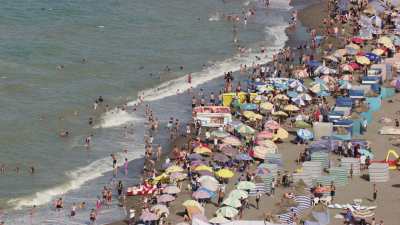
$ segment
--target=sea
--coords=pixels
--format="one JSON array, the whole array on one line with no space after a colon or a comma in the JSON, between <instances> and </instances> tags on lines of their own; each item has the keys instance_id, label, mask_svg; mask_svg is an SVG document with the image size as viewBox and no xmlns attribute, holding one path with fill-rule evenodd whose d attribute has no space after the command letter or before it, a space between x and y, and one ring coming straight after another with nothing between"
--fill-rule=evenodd
<instances>
[{"instance_id":1,"label":"sea","mask_svg":"<svg viewBox=\"0 0 400 225\"><path fill-rule=\"evenodd\" d=\"M88 224L89 212L103 188L121 179L125 186L136 184L143 166L144 146L143 138L146 133L146 122L143 105L137 107L138 96L144 96L145 104L149 104L160 123L160 131L155 136L155 142L167 147L168 137L165 126L171 116L184 122L189 120L191 115L191 95L186 93L191 87L195 93L199 88L218 88L225 71L238 71L241 65L250 66L255 63L265 63L271 60L273 54L283 47L288 38L285 32L292 10L288 0L271 0L267 9L263 1L229 0L207 0L197 1L179 0L157 1L133 0L17 0L3 2L0 10L0 166L6 169L5 174L0 174L0 220L8 224ZM115 201L113 206L104 209L99 213L98 224L105 224L124 218L125 212ZM129 158L129 176L119 173L116 179L112 179L112 162L110 154L116 154L120 167L124 158ZM68 216L72 203L86 202L86 209L80 209L74 219ZM65 210L58 212L54 210L54 201L61 196L65 202ZM234 23L226 19L230 15L241 17L241 21ZM94 102L101 95L104 101L95 111ZM243 18L251 8L256 14L249 16L246 25ZM85 138L92 135L90 148L85 147ZM65 130L69 131L69 137L60 137L59 133ZM191 72L192 84L187 84L187 76ZM245 52L238 52L238 47L246 48ZM125 110L120 110L120 105L127 105ZM30 173L31 167L35 168L34 174ZM265 53L261 53L260 48L265 48Z\"/></svg>"}]
</instances>

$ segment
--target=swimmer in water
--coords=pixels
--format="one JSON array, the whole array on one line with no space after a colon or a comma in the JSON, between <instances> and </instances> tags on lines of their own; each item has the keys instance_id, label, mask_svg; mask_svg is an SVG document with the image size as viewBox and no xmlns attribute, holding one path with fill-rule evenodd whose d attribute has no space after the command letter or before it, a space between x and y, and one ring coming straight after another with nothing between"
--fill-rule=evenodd
<instances>
[{"instance_id":1,"label":"swimmer in water","mask_svg":"<svg viewBox=\"0 0 400 225\"><path fill-rule=\"evenodd\" d=\"M68 137L70 133L69 132L68 130L62 130L59 135L61 137Z\"/></svg>"}]
</instances>

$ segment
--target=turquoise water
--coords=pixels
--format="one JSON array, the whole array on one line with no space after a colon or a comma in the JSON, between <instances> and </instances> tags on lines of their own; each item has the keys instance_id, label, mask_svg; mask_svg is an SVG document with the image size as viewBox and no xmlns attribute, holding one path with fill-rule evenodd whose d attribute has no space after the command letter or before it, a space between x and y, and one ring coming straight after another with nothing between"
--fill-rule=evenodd
<instances>
[{"instance_id":1,"label":"turquoise water","mask_svg":"<svg viewBox=\"0 0 400 225\"><path fill-rule=\"evenodd\" d=\"M13 208L25 210L34 204L41 205L43 213L55 196L68 196L73 199L93 201L101 187L110 178L103 178L111 169L109 153L121 153L123 149L129 149L128 158L132 160L142 156L143 116L140 111L104 113L103 108L94 111L92 106L95 99L101 95L112 108L116 105L126 103L130 105L144 89L147 100L153 102L160 116L161 122L165 122L171 112L182 117L188 113L184 110L177 110L184 100L189 104L190 99L173 98L177 89L183 90L187 88L183 76L192 71L194 85L201 85L231 70L237 70L241 63L250 65L255 59L255 54L260 46L270 47L271 51L281 48L287 36L282 32L286 26L285 18L288 10L287 0L273 0L271 9L257 9L256 16L250 18L247 25L239 23L239 45L253 49L251 54L239 56L233 43L232 23L223 19L223 14L241 15L242 10L261 5L256 2L247 2L236 0L227 2L210 0L194 1L172 0L168 1L118 0L109 1L77 0L39 1L4 1L0 10L0 104L0 145L0 163L7 166L6 175L0 175L0 208L8 208L7 218L13 218ZM92 150L85 150L84 137L94 133ZM57 134L63 129L71 130L71 137L61 139ZM131 126L135 131L133 135L124 135L124 126ZM88 125L88 117L95 118L95 129ZM36 170L34 176L29 173L29 166L34 166ZM132 173L127 181L133 181L136 176ZM167 66L172 69L169 73L163 69ZM20 168L19 175L14 171L16 167ZM262 58L266 62L271 55ZM168 102L163 101L167 96ZM65 68L57 69L61 65Z\"/></svg>"}]
</instances>

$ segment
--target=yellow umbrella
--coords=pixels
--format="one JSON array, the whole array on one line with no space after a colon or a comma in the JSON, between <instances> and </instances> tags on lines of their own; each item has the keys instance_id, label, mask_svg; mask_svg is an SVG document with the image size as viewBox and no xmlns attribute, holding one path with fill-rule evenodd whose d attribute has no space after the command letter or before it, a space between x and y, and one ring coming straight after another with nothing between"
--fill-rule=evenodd
<instances>
[{"instance_id":1,"label":"yellow umbrella","mask_svg":"<svg viewBox=\"0 0 400 225\"><path fill-rule=\"evenodd\" d=\"M271 114L274 116L276 116L287 117L288 115L288 114L282 111L278 111Z\"/></svg>"},{"instance_id":2,"label":"yellow umbrella","mask_svg":"<svg viewBox=\"0 0 400 225\"><path fill-rule=\"evenodd\" d=\"M251 111L244 111L243 114L243 116L247 118L247 119L254 120L260 120L262 119L262 115L255 113Z\"/></svg>"},{"instance_id":3,"label":"yellow umbrella","mask_svg":"<svg viewBox=\"0 0 400 225\"><path fill-rule=\"evenodd\" d=\"M269 102L263 102L265 103L261 103L260 106L261 109L269 111L270 110L272 110L273 106L273 104Z\"/></svg>"},{"instance_id":4,"label":"yellow umbrella","mask_svg":"<svg viewBox=\"0 0 400 225\"><path fill-rule=\"evenodd\" d=\"M199 202L194 200L186 200L182 205L186 207L188 207L192 206L197 207L201 209L203 208Z\"/></svg>"},{"instance_id":5,"label":"yellow umbrella","mask_svg":"<svg viewBox=\"0 0 400 225\"><path fill-rule=\"evenodd\" d=\"M382 37L378 39L378 43L383 45L388 48L392 48L394 47L393 44L392 40L390 38L386 36L382 36Z\"/></svg>"},{"instance_id":6,"label":"yellow umbrella","mask_svg":"<svg viewBox=\"0 0 400 225\"><path fill-rule=\"evenodd\" d=\"M172 173L179 172L183 172L183 168L179 167L181 166L174 165L172 166L171 166L166 169L166 173Z\"/></svg>"},{"instance_id":7,"label":"yellow umbrella","mask_svg":"<svg viewBox=\"0 0 400 225\"><path fill-rule=\"evenodd\" d=\"M290 104L284 107L285 112L286 111L292 112L300 110L297 106Z\"/></svg>"},{"instance_id":8,"label":"yellow umbrella","mask_svg":"<svg viewBox=\"0 0 400 225\"><path fill-rule=\"evenodd\" d=\"M337 57L342 57L347 54L347 50L345 49L339 49L335 51L333 55Z\"/></svg>"},{"instance_id":9,"label":"yellow umbrella","mask_svg":"<svg viewBox=\"0 0 400 225\"><path fill-rule=\"evenodd\" d=\"M289 137L289 133L284 129L283 128L279 128L276 133L276 134L273 135L273 141L275 141L279 139L283 140L288 138Z\"/></svg>"},{"instance_id":10,"label":"yellow umbrella","mask_svg":"<svg viewBox=\"0 0 400 225\"><path fill-rule=\"evenodd\" d=\"M356 59L357 63L364 65L369 65L371 63L369 59L367 57L363 56L356 56Z\"/></svg>"},{"instance_id":11,"label":"yellow umbrella","mask_svg":"<svg viewBox=\"0 0 400 225\"><path fill-rule=\"evenodd\" d=\"M199 146L195 148L194 151L195 153L202 154L207 154L213 152L208 148L203 146Z\"/></svg>"},{"instance_id":12,"label":"yellow umbrella","mask_svg":"<svg viewBox=\"0 0 400 225\"><path fill-rule=\"evenodd\" d=\"M371 52L379 56L381 56L384 52L384 50L382 49L376 48L378 49L375 49Z\"/></svg>"},{"instance_id":13,"label":"yellow umbrella","mask_svg":"<svg viewBox=\"0 0 400 225\"><path fill-rule=\"evenodd\" d=\"M166 173L162 173L162 174L154 178L152 183L155 184L159 182L160 181L164 180L168 178L168 175Z\"/></svg>"},{"instance_id":14,"label":"yellow umbrella","mask_svg":"<svg viewBox=\"0 0 400 225\"><path fill-rule=\"evenodd\" d=\"M351 48L356 50L360 50L360 46L356 44L352 43L348 45L347 44L346 48Z\"/></svg>"},{"instance_id":15,"label":"yellow umbrella","mask_svg":"<svg viewBox=\"0 0 400 225\"><path fill-rule=\"evenodd\" d=\"M234 174L231 170L227 169L220 169L220 170L216 172L216 174L218 177L225 178L230 178L234 176Z\"/></svg>"},{"instance_id":16,"label":"yellow umbrella","mask_svg":"<svg viewBox=\"0 0 400 225\"><path fill-rule=\"evenodd\" d=\"M279 94L275 96L274 99L281 100L289 100L289 97L283 94Z\"/></svg>"},{"instance_id":17,"label":"yellow umbrella","mask_svg":"<svg viewBox=\"0 0 400 225\"><path fill-rule=\"evenodd\" d=\"M199 165L201 166L197 166L195 169L195 171L206 171L213 172L213 169L211 167L204 165Z\"/></svg>"}]
</instances>

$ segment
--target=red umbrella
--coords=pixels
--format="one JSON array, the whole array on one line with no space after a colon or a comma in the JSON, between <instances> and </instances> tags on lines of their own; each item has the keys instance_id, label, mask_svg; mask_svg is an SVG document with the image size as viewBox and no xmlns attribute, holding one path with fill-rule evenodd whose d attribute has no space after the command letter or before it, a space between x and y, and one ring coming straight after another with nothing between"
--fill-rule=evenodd
<instances>
[{"instance_id":1,"label":"red umbrella","mask_svg":"<svg viewBox=\"0 0 400 225\"><path fill-rule=\"evenodd\" d=\"M359 70L361 68L360 65L355 62L352 62L347 65L350 65L353 69L354 70Z\"/></svg>"},{"instance_id":2,"label":"red umbrella","mask_svg":"<svg viewBox=\"0 0 400 225\"><path fill-rule=\"evenodd\" d=\"M266 122L264 126L264 128L269 129L275 130L280 128L280 127L279 123L273 120L270 120Z\"/></svg>"},{"instance_id":3,"label":"red umbrella","mask_svg":"<svg viewBox=\"0 0 400 225\"><path fill-rule=\"evenodd\" d=\"M273 137L273 133L268 131L263 131L257 134L257 139L271 139Z\"/></svg>"},{"instance_id":4,"label":"red umbrella","mask_svg":"<svg viewBox=\"0 0 400 225\"><path fill-rule=\"evenodd\" d=\"M353 37L351 40L352 42L356 44L360 44L364 42L365 40L359 37Z\"/></svg>"}]
</instances>

